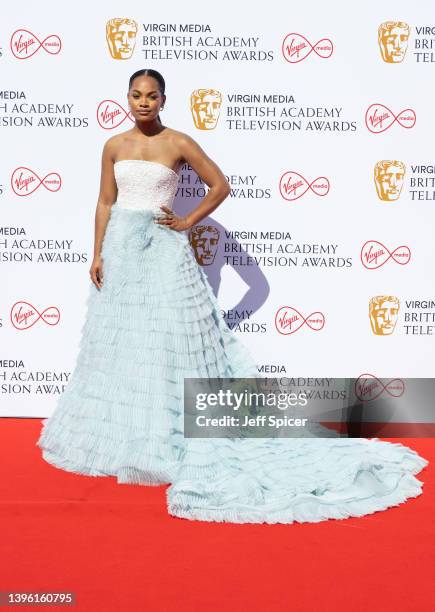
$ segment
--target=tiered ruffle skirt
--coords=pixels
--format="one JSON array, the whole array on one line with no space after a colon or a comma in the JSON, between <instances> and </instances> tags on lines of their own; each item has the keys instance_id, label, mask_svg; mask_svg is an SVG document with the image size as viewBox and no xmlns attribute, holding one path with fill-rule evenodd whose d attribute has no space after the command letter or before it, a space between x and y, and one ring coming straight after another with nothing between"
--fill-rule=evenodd
<instances>
[{"instance_id":1,"label":"tiered ruffle skirt","mask_svg":"<svg viewBox=\"0 0 435 612\"><path fill-rule=\"evenodd\" d=\"M332 436L281 439L205 439L183 438L184 378L258 377L256 364L243 342L227 327L205 273L197 263L186 235L155 223L153 211L125 209L116 204L112 208L102 247L103 269L103 286L99 291L91 282L77 360L70 380L51 417L44 420L38 444L45 460L58 468L91 476L115 476L118 482L143 485L171 484L166 490L168 510L171 515L194 520L265 523L317 522L325 519L364 515L396 505L422 493L422 483L414 476L429 463L408 447L373 439L345 439Z\"/></svg>"}]
</instances>

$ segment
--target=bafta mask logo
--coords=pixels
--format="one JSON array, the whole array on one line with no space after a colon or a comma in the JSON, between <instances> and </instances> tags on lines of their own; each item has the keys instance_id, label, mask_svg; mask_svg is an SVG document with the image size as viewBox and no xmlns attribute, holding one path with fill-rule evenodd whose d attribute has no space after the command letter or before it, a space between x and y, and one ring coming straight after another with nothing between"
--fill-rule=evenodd
<instances>
[{"instance_id":1,"label":"bafta mask logo","mask_svg":"<svg viewBox=\"0 0 435 612\"><path fill-rule=\"evenodd\" d=\"M211 265L214 261L217 250L219 238L219 231L215 226L199 225L192 228L189 232L189 241L193 249L197 263L202 266L207 265Z\"/></svg>"},{"instance_id":2,"label":"bafta mask logo","mask_svg":"<svg viewBox=\"0 0 435 612\"><path fill-rule=\"evenodd\" d=\"M405 56L407 48L410 29L408 25L404 22L397 22L391 21L382 23L378 29L378 41L382 58L386 63L398 63L402 62Z\"/></svg>"},{"instance_id":3,"label":"bafta mask logo","mask_svg":"<svg viewBox=\"0 0 435 612\"><path fill-rule=\"evenodd\" d=\"M385 201L395 201L399 199L403 185L406 168L403 162L396 160L381 160L376 163L374 169L374 178L377 194L380 200Z\"/></svg>"},{"instance_id":4,"label":"bafta mask logo","mask_svg":"<svg viewBox=\"0 0 435 612\"><path fill-rule=\"evenodd\" d=\"M110 53L113 59L121 60L130 59L133 53L135 45L138 26L134 20L126 18L112 18L106 24L106 38Z\"/></svg>"},{"instance_id":5,"label":"bafta mask logo","mask_svg":"<svg viewBox=\"0 0 435 612\"><path fill-rule=\"evenodd\" d=\"M191 111L195 127L202 130L208 130L215 129L218 121L222 102L222 94L218 91L214 89L197 89L192 92L190 99Z\"/></svg>"},{"instance_id":6,"label":"bafta mask logo","mask_svg":"<svg viewBox=\"0 0 435 612\"><path fill-rule=\"evenodd\" d=\"M384 296L386 295L372 297L369 304L369 317L372 330L374 334L384 336L393 334L397 321L400 304L398 298L394 296Z\"/></svg>"}]
</instances>

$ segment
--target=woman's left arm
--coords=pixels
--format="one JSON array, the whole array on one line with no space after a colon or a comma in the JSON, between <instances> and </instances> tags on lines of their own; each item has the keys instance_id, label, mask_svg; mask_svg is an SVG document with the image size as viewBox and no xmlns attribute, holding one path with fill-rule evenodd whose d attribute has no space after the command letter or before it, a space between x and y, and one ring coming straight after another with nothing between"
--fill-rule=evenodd
<instances>
[{"instance_id":1,"label":"woman's left arm","mask_svg":"<svg viewBox=\"0 0 435 612\"><path fill-rule=\"evenodd\" d=\"M166 206L161 206L162 210L168 214L169 217L159 220L159 223L170 226L174 229L179 230L189 229L198 223L216 209L231 192L230 186L225 176L219 167L204 151L196 141L186 134L180 134L177 140L177 145L179 149L180 158L187 162L197 174L200 179L209 187L207 194L201 201L198 206L191 211L184 217L180 217L176 215Z\"/></svg>"}]
</instances>

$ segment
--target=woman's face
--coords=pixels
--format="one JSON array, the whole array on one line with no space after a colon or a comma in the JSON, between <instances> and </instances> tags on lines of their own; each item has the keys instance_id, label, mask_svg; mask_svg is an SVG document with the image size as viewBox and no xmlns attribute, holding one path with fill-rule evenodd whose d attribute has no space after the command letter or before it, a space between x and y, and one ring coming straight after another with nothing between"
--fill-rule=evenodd
<instances>
[{"instance_id":1,"label":"woman's face","mask_svg":"<svg viewBox=\"0 0 435 612\"><path fill-rule=\"evenodd\" d=\"M156 119L161 106L164 104L165 96L162 96L157 82L153 77L145 76L139 76L134 79L128 94L128 102L130 106L131 113L135 119L141 122L149 122Z\"/></svg>"}]
</instances>

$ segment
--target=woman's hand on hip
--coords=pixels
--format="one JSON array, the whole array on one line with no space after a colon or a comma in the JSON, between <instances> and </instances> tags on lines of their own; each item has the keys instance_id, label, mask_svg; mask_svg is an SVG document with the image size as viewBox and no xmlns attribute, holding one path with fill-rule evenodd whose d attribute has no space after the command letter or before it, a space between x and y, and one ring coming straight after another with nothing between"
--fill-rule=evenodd
<instances>
[{"instance_id":1,"label":"woman's hand on hip","mask_svg":"<svg viewBox=\"0 0 435 612\"><path fill-rule=\"evenodd\" d=\"M155 217L155 222L162 225L165 225L174 230L178 231L182 231L191 228L186 218L178 215L167 206L161 205L160 207L165 214L166 215L159 218Z\"/></svg>"}]
</instances>

